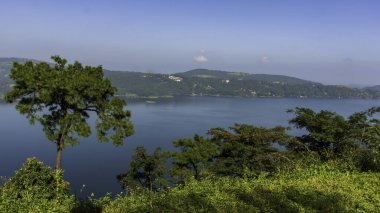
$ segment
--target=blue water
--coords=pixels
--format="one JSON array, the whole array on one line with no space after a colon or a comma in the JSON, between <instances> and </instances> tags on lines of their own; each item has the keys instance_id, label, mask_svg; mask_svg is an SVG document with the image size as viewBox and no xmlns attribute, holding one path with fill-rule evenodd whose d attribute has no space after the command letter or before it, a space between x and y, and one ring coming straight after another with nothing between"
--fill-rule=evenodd
<instances>
[{"instance_id":1,"label":"blue water","mask_svg":"<svg viewBox=\"0 0 380 213\"><path fill-rule=\"evenodd\" d=\"M207 130L213 127L227 127L237 123L244 123L268 127L272 127L276 125L287 125L287 121L293 116L285 111L296 106L311 108L315 110L331 110L347 116L355 112L364 110L374 106L380 106L380 100L346 100L324 99L263 99L204 97L185 97L181 98L158 100L153 105L142 101L129 102L128 109L132 111L132 120L135 126L135 134L125 139L125 145L121 147L115 147L111 144L97 142L94 136L81 140L81 144L73 148L69 147L64 150L62 166L65 171L65 179L70 182L74 193L80 196L80 189L85 185L82 194L94 192L97 197L109 192L116 193L122 191L116 180L115 176L126 171L134 149L138 145L143 145L150 151L159 146L166 150L172 150L171 143L174 139L192 137L194 133L205 134ZM54 166L56 151L56 147L46 139L39 125L33 126L29 125L28 120L17 112L12 105L0 104L0 176L12 176L15 170L19 169L27 157L35 156L50 166Z\"/></svg>"}]
</instances>

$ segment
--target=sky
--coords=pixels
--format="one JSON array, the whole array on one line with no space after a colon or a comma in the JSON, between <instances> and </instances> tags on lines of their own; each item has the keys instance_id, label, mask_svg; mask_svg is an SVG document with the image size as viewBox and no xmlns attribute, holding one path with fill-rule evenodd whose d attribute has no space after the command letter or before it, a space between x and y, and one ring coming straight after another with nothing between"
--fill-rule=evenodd
<instances>
[{"instance_id":1,"label":"sky","mask_svg":"<svg viewBox=\"0 0 380 213\"><path fill-rule=\"evenodd\" d=\"M53 55L59 55L71 61L76 60L88 65L102 65L105 69L136 71L159 73L174 73L199 68L256 73L288 75L327 84L370 85L380 84L380 0L214 0L67 0L63 1L53 0L0 0L0 57L18 57L48 60Z\"/></svg>"}]
</instances>

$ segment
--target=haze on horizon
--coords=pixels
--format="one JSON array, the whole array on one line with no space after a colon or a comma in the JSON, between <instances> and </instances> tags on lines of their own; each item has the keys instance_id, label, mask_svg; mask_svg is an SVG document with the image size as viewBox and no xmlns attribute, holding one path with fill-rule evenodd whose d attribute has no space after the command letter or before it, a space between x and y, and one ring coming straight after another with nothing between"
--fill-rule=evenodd
<instances>
[{"instance_id":1,"label":"haze on horizon","mask_svg":"<svg viewBox=\"0 0 380 213\"><path fill-rule=\"evenodd\" d=\"M287 1L265 0L190 0L186 1L170 0L155 1L141 0L130 1L114 0L99 0L95 1L83 0L50 1L46 0L14 0L3 1L0 10L0 57L20 57L47 60L53 55L57 54L70 60L77 60L90 65L102 65L106 69L117 70L144 71L166 73L181 72L196 68L201 68L256 73L288 75L329 84L345 84L368 85L380 84L380 0L348 0L342 1L320 0L291 0Z\"/></svg>"}]
</instances>

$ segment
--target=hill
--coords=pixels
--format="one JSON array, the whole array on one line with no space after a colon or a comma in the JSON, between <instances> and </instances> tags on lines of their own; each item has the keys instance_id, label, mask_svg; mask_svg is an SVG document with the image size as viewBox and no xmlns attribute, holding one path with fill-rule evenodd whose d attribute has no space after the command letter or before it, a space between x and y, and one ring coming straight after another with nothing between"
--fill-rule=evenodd
<instances>
[{"instance_id":1,"label":"hill","mask_svg":"<svg viewBox=\"0 0 380 213\"><path fill-rule=\"evenodd\" d=\"M364 89L372 91L380 92L380 85L374 85L376 86L367 87Z\"/></svg>"},{"instance_id":2,"label":"hill","mask_svg":"<svg viewBox=\"0 0 380 213\"><path fill-rule=\"evenodd\" d=\"M215 70L200 69L196 69L185 72L172 74L160 74L124 71L113 71L105 70L105 74L118 89L118 95L130 98L148 98L161 97L184 96L218 96L241 97L282 97L305 98L376 98L380 97L380 93L369 89L361 89L332 85L326 85L297 78L283 75L254 74L239 72L231 72ZM12 58L0 58L0 97L8 91L12 83L8 76L13 62L15 61L23 63L28 59Z\"/></svg>"},{"instance_id":3,"label":"hill","mask_svg":"<svg viewBox=\"0 0 380 213\"><path fill-rule=\"evenodd\" d=\"M307 81L302 79L281 75L258 74L253 74L241 72L231 72L215 70L201 69L195 69L185 72L181 73L177 73L174 75L178 76L183 77L190 77L209 78L220 79L227 80L225 79L234 80L246 80L263 81L275 83L298 84L320 84L315 82Z\"/></svg>"},{"instance_id":4,"label":"hill","mask_svg":"<svg viewBox=\"0 0 380 213\"><path fill-rule=\"evenodd\" d=\"M237 72L230 72L202 69L198 69L182 73L177 73L172 75L166 74L158 74L135 72L105 71L106 76L111 79L114 85L118 87L120 95L125 95L128 97L152 97L175 96L222 96L245 97L281 97L304 98L373 98L372 94L368 91L343 86L325 85L318 83L287 76L260 74L252 74Z\"/></svg>"},{"instance_id":5,"label":"hill","mask_svg":"<svg viewBox=\"0 0 380 213\"><path fill-rule=\"evenodd\" d=\"M373 86L364 88L364 90L371 94L373 94L371 95L375 98L380 98L380 85L377 85Z\"/></svg>"}]
</instances>

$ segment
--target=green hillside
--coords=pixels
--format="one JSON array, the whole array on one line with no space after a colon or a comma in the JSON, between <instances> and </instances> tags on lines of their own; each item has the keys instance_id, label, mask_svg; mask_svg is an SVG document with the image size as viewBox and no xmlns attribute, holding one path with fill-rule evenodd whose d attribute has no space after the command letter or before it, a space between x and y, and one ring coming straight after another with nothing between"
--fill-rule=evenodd
<instances>
[{"instance_id":1,"label":"green hillside","mask_svg":"<svg viewBox=\"0 0 380 213\"><path fill-rule=\"evenodd\" d=\"M118 95L125 96L129 98L146 98L161 97L184 96L212 96L245 97L281 97L304 98L380 98L380 92L369 89L359 89L333 85L324 85L319 83L303 80L298 78L280 75L257 74L253 74L238 72L230 72L214 70L200 69L196 69L181 73L176 73L172 75L124 71L113 71L105 70L105 74L118 89ZM28 59L12 58L0 58L0 98L8 91L13 82L8 77L13 61L23 63Z\"/></svg>"},{"instance_id":2,"label":"green hillside","mask_svg":"<svg viewBox=\"0 0 380 213\"><path fill-rule=\"evenodd\" d=\"M241 72L230 72L215 70L199 69L196 69L181 73L176 73L175 76L186 77L212 78L227 80L227 79L232 80L246 80L263 81L275 83L296 84L320 84L314 82L303 80L298 78L281 75L258 74L252 74Z\"/></svg>"},{"instance_id":3,"label":"green hillside","mask_svg":"<svg viewBox=\"0 0 380 213\"><path fill-rule=\"evenodd\" d=\"M106 71L106 76L110 78L113 83L119 90L119 94L131 97L166 96L222 96L245 97L281 97L304 98L373 98L372 94L367 91L342 86L326 85L321 84L287 76L243 73L217 71L201 69L181 73L177 73L173 75L132 72L124 72Z\"/></svg>"},{"instance_id":4,"label":"green hillside","mask_svg":"<svg viewBox=\"0 0 380 213\"><path fill-rule=\"evenodd\" d=\"M371 94L373 94L371 95L375 98L380 98L380 85L377 85L373 86L364 88L364 90Z\"/></svg>"}]
</instances>

